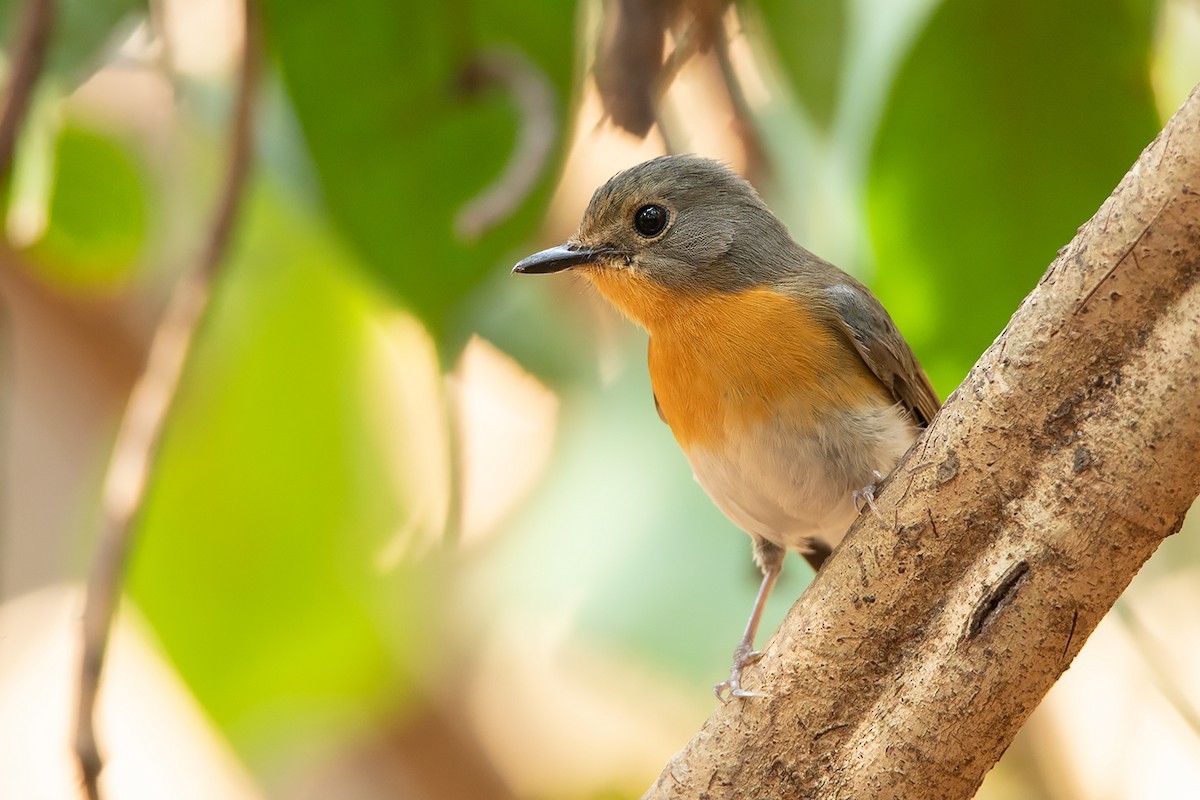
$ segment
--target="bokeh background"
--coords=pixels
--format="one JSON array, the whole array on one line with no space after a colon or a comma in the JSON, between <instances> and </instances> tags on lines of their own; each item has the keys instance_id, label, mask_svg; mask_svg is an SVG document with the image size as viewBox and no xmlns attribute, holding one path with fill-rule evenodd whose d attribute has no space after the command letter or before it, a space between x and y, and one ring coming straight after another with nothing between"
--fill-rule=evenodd
<instances>
[{"instance_id":1,"label":"bokeh background","mask_svg":"<svg viewBox=\"0 0 1200 800\"><path fill-rule=\"evenodd\" d=\"M241 214L154 470L99 706L110 798L636 798L705 719L758 583L747 540L710 505L652 406L643 337L572 277L511 277L516 259L571 235L593 188L619 169L671 149L720 157L751 179L801 243L869 283L890 309L944 397L950 393L1045 269L1200 79L1200 4L1194 0L764 0L435 2L264 0L266 68L256 109L255 162ZM0 448L0 797L74 798L78 783L69 751L81 592L99 524L100 486L120 415L171 287L204 241L227 153L225 142L243 34L241 5L231 0L63 0L51 50L17 149L0 250ZM981 799L1191 797L1200 783L1200 534L1192 523L1164 545L985 782ZM772 630L812 575L800 559L789 560L763 629ZM649 110L655 126L642 138L616 123ZM22 2L2 2L6 43Z\"/></svg>"}]
</instances>

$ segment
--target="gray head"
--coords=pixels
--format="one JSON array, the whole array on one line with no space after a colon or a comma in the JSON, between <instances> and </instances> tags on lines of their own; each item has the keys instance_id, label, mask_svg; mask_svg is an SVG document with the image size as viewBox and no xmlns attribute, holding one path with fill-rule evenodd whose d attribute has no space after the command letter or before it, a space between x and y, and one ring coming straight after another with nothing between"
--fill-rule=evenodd
<instances>
[{"instance_id":1,"label":"gray head","mask_svg":"<svg viewBox=\"0 0 1200 800\"><path fill-rule=\"evenodd\" d=\"M611 271L622 272L621 279L643 281L674 293L734 292L771 283L790 271L801 251L751 186L720 162L689 155L659 156L615 175L594 193L578 231L565 245L535 254L516 265L515 272L546 273L575 267L599 282Z\"/></svg>"}]
</instances>

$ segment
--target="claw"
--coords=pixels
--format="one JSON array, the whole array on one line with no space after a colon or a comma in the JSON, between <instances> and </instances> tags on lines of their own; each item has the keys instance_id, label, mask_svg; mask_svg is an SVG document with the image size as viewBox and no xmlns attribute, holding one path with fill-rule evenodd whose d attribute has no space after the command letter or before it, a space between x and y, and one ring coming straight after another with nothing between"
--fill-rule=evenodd
<instances>
[{"instance_id":1,"label":"claw","mask_svg":"<svg viewBox=\"0 0 1200 800\"><path fill-rule=\"evenodd\" d=\"M762 698L768 696L760 692L754 692L743 689L732 678L714 686L714 692L717 698L723 703L727 702L733 698Z\"/></svg>"},{"instance_id":2,"label":"claw","mask_svg":"<svg viewBox=\"0 0 1200 800\"><path fill-rule=\"evenodd\" d=\"M763 693L746 690L741 687L741 673L744 668L756 663L764 657L764 651L751 651L747 648L740 646L735 650L733 662L729 678L713 687L715 696L723 703L734 697L745 698L767 697Z\"/></svg>"},{"instance_id":3,"label":"claw","mask_svg":"<svg viewBox=\"0 0 1200 800\"><path fill-rule=\"evenodd\" d=\"M857 489L852 492L852 500L856 508L860 513L868 506L875 515L881 514L875 502L873 486L868 486L861 489Z\"/></svg>"},{"instance_id":4,"label":"claw","mask_svg":"<svg viewBox=\"0 0 1200 800\"><path fill-rule=\"evenodd\" d=\"M865 508L869 507L875 516L880 516L880 512L875 502L875 491L886 477L878 471L874 471L873 476L874 480L865 486L852 492L852 501L857 509L861 512Z\"/></svg>"}]
</instances>

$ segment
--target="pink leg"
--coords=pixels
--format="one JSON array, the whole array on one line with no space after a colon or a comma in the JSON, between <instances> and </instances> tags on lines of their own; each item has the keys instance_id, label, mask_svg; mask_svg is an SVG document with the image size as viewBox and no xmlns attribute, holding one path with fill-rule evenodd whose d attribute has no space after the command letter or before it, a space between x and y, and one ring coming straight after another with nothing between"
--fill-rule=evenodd
<instances>
[{"instance_id":1,"label":"pink leg","mask_svg":"<svg viewBox=\"0 0 1200 800\"><path fill-rule=\"evenodd\" d=\"M754 641L767 600L781 572L783 558L786 551L772 544L759 540L756 544L756 557L763 571L763 578L743 635L733 654L733 662L729 678L713 687L716 696L724 702L731 697L764 697L762 693L747 691L741 687L741 673L744 668L755 663L762 658L763 653L754 650Z\"/></svg>"}]
</instances>

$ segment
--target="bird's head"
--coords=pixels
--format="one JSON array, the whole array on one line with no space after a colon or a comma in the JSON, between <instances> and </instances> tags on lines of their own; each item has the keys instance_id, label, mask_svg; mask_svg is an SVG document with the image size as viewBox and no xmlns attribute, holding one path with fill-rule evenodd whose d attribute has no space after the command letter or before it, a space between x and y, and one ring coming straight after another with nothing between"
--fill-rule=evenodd
<instances>
[{"instance_id":1,"label":"bird's head","mask_svg":"<svg viewBox=\"0 0 1200 800\"><path fill-rule=\"evenodd\" d=\"M618 308L645 326L651 324L655 316L673 312L677 303L717 293L733 293L763 285L775 277L792 244L787 232L748 183L718 162L695 156L660 156L619 173L594 192L577 233L564 244L529 256L517 264L513 272L535 274L574 270L588 278Z\"/></svg>"}]
</instances>

